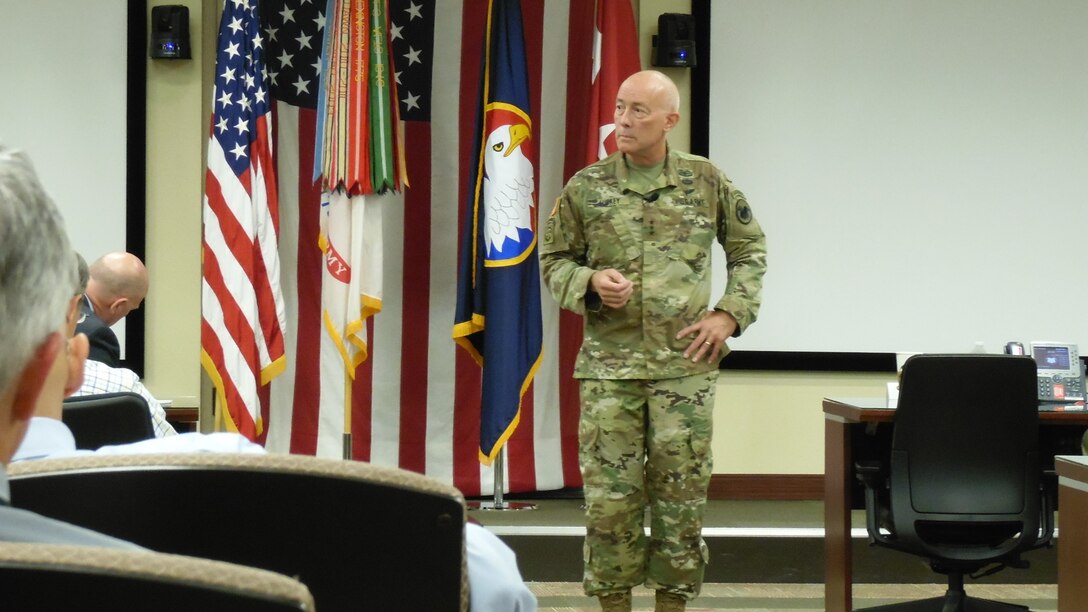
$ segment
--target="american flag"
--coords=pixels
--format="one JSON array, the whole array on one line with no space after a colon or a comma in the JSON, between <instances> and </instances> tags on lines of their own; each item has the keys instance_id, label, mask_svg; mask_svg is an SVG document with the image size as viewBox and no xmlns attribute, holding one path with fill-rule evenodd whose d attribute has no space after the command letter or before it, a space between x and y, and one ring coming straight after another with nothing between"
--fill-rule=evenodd
<instances>
[{"instance_id":1,"label":"american flag","mask_svg":"<svg viewBox=\"0 0 1088 612\"><path fill-rule=\"evenodd\" d=\"M268 59L268 73L273 99L298 107L315 108L321 64L320 53L325 24L323 8L316 2L285 2L273 0L262 2L261 21L269 50Z\"/></svg>"},{"instance_id":2,"label":"american flag","mask_svg":"<svg viewBox=\"0 0 1088 612\"><path fill-rule=\"evenodd\" d=\"M266 42L268 79L272 99L275 152L281 209L281 279L289 324L285 347L288 358L284 374L271 385L270 405L265 415L269 423L266 446L271 450L316 454L321 395L320 366L322 253L317 246L321 209L321 191L313 179L316 115L315 110L321 62L319 55L325 23L324 8L313 2L266 0L261 4L261 28ZM339 456L339 453L325 452L325 456ZM343 430L338 427L337 443Z\"/></svg>"},{"instance_id":3,"label":"american flag","mask_svg":"<svg viewBox=\"0 0 1088 612\"><path fill-rule=\"evenodd\" d=\"M455 306L459 221L462 217L472 150L487 0L391 0L389 14L409 185L397 203L383 208L383 308L368 324L369 358L359 366L350 390L354 458L409 469L454 484L468 496L492 494L493 470L480 464L480 369L449 337ZM285 374L273 381L267 447L273 451L339 456L343 416L333 404L345 394L343 380L323 381L319 365L322 348L320 272L323 264L317 244L321 192L312 182L319 39L325 22L323 1L265 0L262 7L272 89L280 189L282 279L291 331L285 339L289 361ZM533 124L540 163L537 170L540 215L547 215L568 173L562 165L570 157L579 168L585 142L567 136L585 131L592 62L593 3L570 0L523 1L523 16ZM581 486L577 462L577 383L570 378L580 321L561 333L558 308L545 293L543 300L544 357L531 390L525 394L519 426L506 444L505 487L510 493ZM561 362L559 345L573 345Z\"/></svg>"},{"instance_id":4,"label":"american flag","mask_svg":"<svg viewBox=\"0 0 1088 612\"><path fill-rule=\"evenodd\" d=\"M216 386L221 426L254 439L262 433L261 400L263 385L282 371L285 364L283 339L285 312L279 281L277 186L270 148L269 99L264 74L264 41L259 29L256 0L234 0L225 6L218 37L213 115L208 150L204 219L201 347L203 365Z\"/></svg>"}]
</instances>

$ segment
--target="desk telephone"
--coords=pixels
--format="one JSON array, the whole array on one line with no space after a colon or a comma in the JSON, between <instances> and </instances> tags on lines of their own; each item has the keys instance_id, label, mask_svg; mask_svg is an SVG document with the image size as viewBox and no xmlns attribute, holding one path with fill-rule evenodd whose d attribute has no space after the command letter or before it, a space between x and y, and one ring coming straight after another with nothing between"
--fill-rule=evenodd
<instances>
[{"instance_id":1,"label":"desk telephone","mask_svg":"<svg viewBox=\"0 0 1088 612\"><path fill-rule=\"evenodd\" d=\"M1077 402L1086 400L1084 377L1085 373L1076 344L1051 342L1030 342L1030 353L1037 365L1038 400L1042 402ZM1022 345L1018 343L1009 343L1006 348L1006 353L1017 354L1024 354Z\"/></svg>"}]
</instances>

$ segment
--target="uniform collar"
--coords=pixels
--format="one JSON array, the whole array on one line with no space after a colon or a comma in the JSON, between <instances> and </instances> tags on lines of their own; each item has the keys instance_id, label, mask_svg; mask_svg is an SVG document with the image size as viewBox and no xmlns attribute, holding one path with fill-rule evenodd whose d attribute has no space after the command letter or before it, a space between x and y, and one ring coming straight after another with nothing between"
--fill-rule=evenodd
<instances>
[{"instance_id":1,"label":"uniform collar","mask_svg":"<svg viewBox=\"0 0 1088 612\"><path fill-rule=\"evenodd\" d=\"M677 161L678 157L668 145L662 171L651 191L668 187L675 187L679 185L679 178L677 172ZM613 155L612 165L614 174L621 188L626 191L634 191L629 184L630 175L623 153L618 152Z\"/></svg>"}]
</instances>

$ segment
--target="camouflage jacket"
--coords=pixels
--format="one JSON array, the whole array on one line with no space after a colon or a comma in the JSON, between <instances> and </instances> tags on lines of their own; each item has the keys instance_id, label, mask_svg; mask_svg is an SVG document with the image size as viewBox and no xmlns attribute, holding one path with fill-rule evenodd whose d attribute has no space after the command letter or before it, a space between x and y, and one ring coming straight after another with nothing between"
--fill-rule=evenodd
<instances>
[{"instance_id":1,"label":"camouflage jacket","mask_svg":"<svg viewBox=\"0 0 1088 612\"><path fill-rule=\"evenodd\" d=\"M713 370L718 364L682 358L691 338L674 339L679 330L699 320L708 308L711 281L711 243L716 238L723 246L727 257L728 279L724 295L713 307L729 313L738 321L737 336L758 316L766 257L765 236L744 197L723 174L705 158L670 150L657 184L646 193L634 191L622 154L615 154L578 172L565 186L547 222L540 254L541 268L546 285L561 307L585 316L584 340L575 365L575 378L624 379L659 379L679 377ZM589 280L596 270L615 268L635 285L629 302L619 310L603 306L595 293L589 291Z\"/></svg>"}]
</instances>

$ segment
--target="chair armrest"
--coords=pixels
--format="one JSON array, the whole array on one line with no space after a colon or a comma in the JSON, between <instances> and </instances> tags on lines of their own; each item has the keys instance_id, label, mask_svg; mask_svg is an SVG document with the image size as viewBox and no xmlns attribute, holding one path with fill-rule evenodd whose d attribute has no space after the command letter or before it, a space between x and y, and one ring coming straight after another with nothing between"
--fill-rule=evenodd
<instances>
[{"instance_id":1,"label":"chair armrest","mask_svg":"<svg viewBox=\"0 0 1088 612\"><path fill-rule=\"evenodd\" d=\"M865 494L866 522L869 544L873 545L878 542L887 543L891 542L892 538L880 532L881 522L882 517L885 517L885 522L891 523L887 518L890 514L890 508L882 505L877 493L887 487L886 474L884 464L877 460L855 461L855 477L864 484Z\"/></svg>"},{"instance_id":2,"label":"chair armrest","mask_svg":"<svg viewBox=\"0 0 1088 612\"><path fill-rule=\"evenodd\" d=\"M867 489L882 486L884 479L884 466L879 460L867 460L855 462L855 476Z\"/></svg>"},{"instance_id":3,"label":"chair armrest","mask_svg":"<svg viewBox=\"0 0 1088 612\"><path fill-rule=\"evenodd\" d=\"M1056 506L1058 479L1055 468L1043 469L1040 481L1041 507L1041 533L1035 547L1053 547L1053 538L1055 527L1054 513Z\"/></svg>"}]
</instances>

